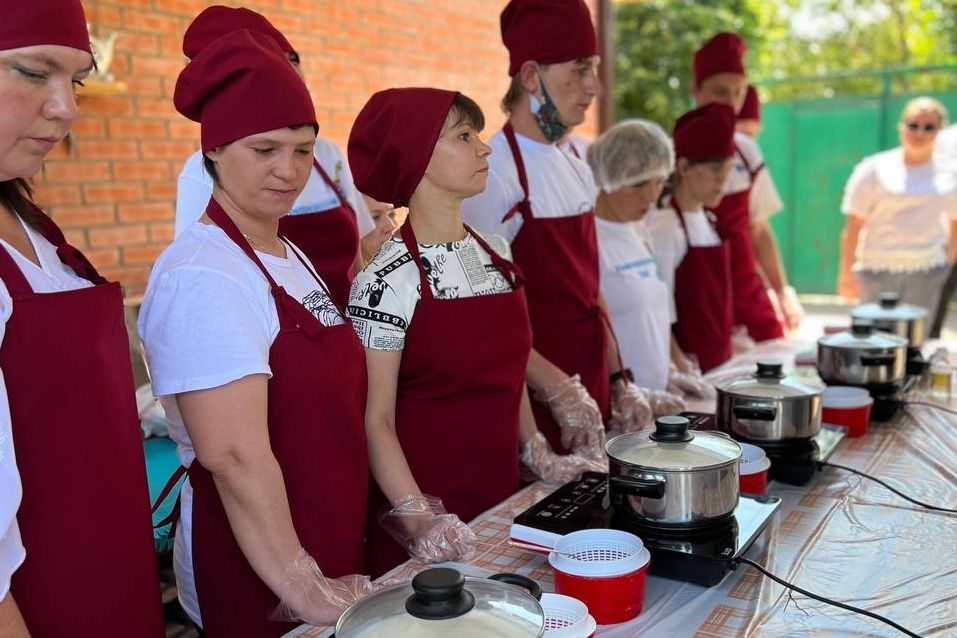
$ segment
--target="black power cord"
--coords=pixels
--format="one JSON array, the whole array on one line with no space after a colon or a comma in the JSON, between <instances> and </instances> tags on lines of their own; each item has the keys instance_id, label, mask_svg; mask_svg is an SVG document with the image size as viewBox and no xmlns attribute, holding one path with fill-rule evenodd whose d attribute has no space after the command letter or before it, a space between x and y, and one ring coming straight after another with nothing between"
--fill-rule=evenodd
<instances>
[{"instance_id":1,"label":"black power cord","mask_svg":"<svg viewBox=\"0 0 957 638\"><path fill-rule=\"evenodd\" d=\"M922 502L907 495L892 486L886 482L878 478L850 467L825 461L818 464L821 467L830 467L843 470L873 481L879 484L907 501L929 510L955 514L957 514L957 510L938 506Z\"/></svg>"},{"instance_id":2,"label":"black power cord","mask_svg":"<svg viewBox=\"0 0 957 638\"><path fill-rule=\"evenodd\" d=\"M953 415L957 415L957 410L945 407L934 403L922 401L901 400L900 404L905 407L914 405L927 407L952 414Z\"/></svg>"},{"instance_id":3,"label":"black power cord","mask_svg":"<svg viewBox=\"0 0 957 638\"><path fill-rule=\"evenodd\" d=\"M920 635L883 616L867 610L843 603L818 595L786 581L775 575L759 564L746 558L740 557L732 562L749 565L757 570L767 577L788 589L818 601L844 609L851 612L863 615L888 625L908 636L915 638L922 638Z\"/></svg>"}]
</instances>

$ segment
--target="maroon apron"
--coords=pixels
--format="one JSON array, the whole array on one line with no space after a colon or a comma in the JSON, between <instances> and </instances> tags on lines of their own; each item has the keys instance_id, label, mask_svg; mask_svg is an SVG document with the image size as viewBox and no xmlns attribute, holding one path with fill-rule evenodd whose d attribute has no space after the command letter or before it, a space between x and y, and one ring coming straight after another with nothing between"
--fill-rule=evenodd
<instances>
[{"instance_id":1,"label":"maroon apron","mask_svg":"<svg viewBox=\"0 0 957 638\"><path fill-rule=\"evenodd\" d=\"M13 309L0 350L0 366L4 371L12 423L12 436L24 496L16 517L27 556L22 566L13 574L11 590L32 636L39 638L65 638L77 636L158 638L164 635L158 573L153 542L144 456L134 396L134 385L120 284L104 280L78 250L67 244L60 229L38 210L42 235L55 246L62 262L96 286L53 293L35 293L7 250L0 246L0 275L13 299Z\"/></svg>"},{"instance_id":2,"label":"maroon apron","mask_svg":"<svg viewBox=\"0 0 957 638\"><path fill-rule=\"evenodd\" d=\"M324 574L331 578L363 572L363 538L368 487L368 461L363 419L367 382L364 353L350 322L328 328L276 283L236 226L213 198L206 212L260 269L269 282L279 315L280 330L269 351L269 363L273 375L268 382L268 432L272 449L281 469L295 530L306 551L313 556ZM267 620L279 600L252 570L233 534L211 474L195 460L188 475L193 489L192 514L192 553L196 590L206 638L266 638L282 636L297 625ZM291 258L299 258L291 246L286 246Z\"/></svg>"},{"instance_id":3,"label":"maroon apron","mask_svg":"<svg viewBox=\"0 0 957 638\"><path fill-rule=\"evenodd\" d=\"M723 239L729 239L735 325L745 325L752 340L761 341L784 337L783 326L778 320L764 284L756 269L756 257L750 227L750 199L751 187L743 191L725 195L714 211L717 217L717 230ZM763 165L752 169L739 149L735 147L738 155L749 172L750 183L753 184Z\"/></svg>"},{"instance_id":4,"label":"maroon apron","mask_svg":"<svg viewBox=\"0 0 957 638\"><path fill-rule=\"evenodd\" d=\"M491 257L494 265L511 283L513 292L452 299L437 299L433 296L410 222L401 227L401 236L419 270L421 294L408 329L399 372L395 414L396 434L416 483L423 493L441 497L447 510L467 522L509 497L519 488L519 414L526 368L532 340L521 274L514 265L499 257L475 232L465 229ZM409 559L407 553L377 523L378 512L389 504L379 489L373 487L367 536L368 563L374 577Z\"/></svg>"},{"instance_id":5,"label":"maroon apron","mask_svg":"<svg viewBox=\"0 0 957 638\"><path fill-rule=\"evenodd\" d=\"M593 209L575 216L535 218L532 214L526 170L511 124L506 124L503 130L511 150L524 196L505 216L503 222L519 212L524 221L511 245L513 258L528 282L526 292L536 351L568 375L580 374L582 384L597 403L606 422L610 415L609 373L607 359L607 321L599 304L599 257ZM534 400L532 405L538 427L557 453L569 453L568 449L562 446L560 429L547 406Z\"/></svg>"},{"instance_id":6,"label":"maroon apron","mask_svg":"<svg viewBox=\"0 0 957 638\"><path fill-rule=\"evenodd\" d=\"M719 246L692 246L683 213L676 200L672 197L671 204L683 229L686 242L687 252L676 270L674 279L676 311L677 318L673 330L677 342L684 352L696 355L702 371L706 371L728 360L731 356L731 334L733 326L733 303L732 296L729 240L723 240Z\"/></svg>"},{"instance_id":7,"label":"maroon apron","mask_svg":"<svg viewBox=\"0 0 957 638\"><path fill-rule=\"evenodd\" d=\"M359 249L359 237L356 213L339 187L332 179L317 160L313 158L315 168L323 180L335 193L340 202L337 207L318 212L295 215L287 215L280 219L279 225L280 233L290 239L308 257L327 285L333 300L339 305L345 308L354 276L356 259Z\"/></svg>"}]
</instances>

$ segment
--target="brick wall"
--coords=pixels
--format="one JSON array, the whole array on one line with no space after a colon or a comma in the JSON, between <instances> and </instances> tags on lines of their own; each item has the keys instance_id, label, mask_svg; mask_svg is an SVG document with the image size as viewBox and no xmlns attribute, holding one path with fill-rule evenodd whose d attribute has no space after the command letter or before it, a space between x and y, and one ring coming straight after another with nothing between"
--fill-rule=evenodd
<instances>
[{"instance_id":1,"label":"brick wall","mask_svg":"<svg viewBox=\"0 0 957 638\"><path fill-rule=\"evenodd\" d=\"M111 72L129 88L125 94L105 96L80 94L80 114L68 142L51 151L42 173L36 177L37 200L64 229L68 239L87 254L106 277L123 282L129 296L141 294L153 261L172 238L176 178L185 158L198 148L199 127L174 111L171 98L177 75L182 66L181 35L193 17L211 2L192 0L84 0L87 17L99 37L118 32ZM489 135L504 119L497 105L507 85L507 54L499 38L498 16L505 0L305 0L253 0L242 4L263 13L284 32L302 56L304 73L316 106L321 133L344 147L353 118L373 91L392 86L433 86L460 90L477 100L487 114ZM592 108L582 134L594 134L597 108Z\"/></svg>"}]
</instances>

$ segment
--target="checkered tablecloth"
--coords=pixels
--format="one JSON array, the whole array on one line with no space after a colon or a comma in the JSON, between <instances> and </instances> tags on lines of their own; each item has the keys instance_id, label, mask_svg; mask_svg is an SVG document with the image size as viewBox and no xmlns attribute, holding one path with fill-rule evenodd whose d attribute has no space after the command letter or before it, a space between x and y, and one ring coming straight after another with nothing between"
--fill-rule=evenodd
<instances>
[{"instance_id":1,"label":"checkered tablecloth","mask_svg":"<svg viewBox=\"0 0 957 638\"><path fill-rule=\"evenodd\" d=\"M779 576L813 592L881 614L923 636L957 636L957 515L929 511L904 501L881 486L837 469L825 468L804 488L771 483L769 492L782 498L782 506L746 556ZM599 627L598 637L707 638L749 636L776 637L809 636L820 637L901 636L892 627L785 590L750 567L739 567L717 586L709 588L649 576L643 614L626 624ZM919 500L957 509L957 416L915 405L885 424L872 424L866 437L844 440L831 460L877 476ZM553 590L552 574L544 557L506 545L513 517L549 493L552 487L534 483L471 522L483 545L470 564L473 573L516 572L535 578L547 592ZM748 373L755 360L769 353L787 357L795 348L777 341L733 360L714 375ZM386 578L409 578L426 566L408 562L389 573ZM912 397L957 408L957 401L931 397L919 391ZM304 627L294 634L313 638L330 635L328 630ZM695 404L693 409L713 410L713 404Z\"/></svg>"}]
</instances>

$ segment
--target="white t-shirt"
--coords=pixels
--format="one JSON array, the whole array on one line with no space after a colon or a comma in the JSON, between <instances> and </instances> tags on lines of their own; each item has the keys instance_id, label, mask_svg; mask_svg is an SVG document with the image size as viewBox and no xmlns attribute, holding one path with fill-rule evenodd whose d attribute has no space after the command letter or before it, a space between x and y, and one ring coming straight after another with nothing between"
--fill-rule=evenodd
<instances>
[{"instance_id":1,"label":"white t-shirt","mask_svg":"<svg viewBox=\"0 0 957 638\"><path fill-rule=\"evenodd\" d=\"M376 350L397 351L403 349L406 331L411 321L421 294L419 270L401 237L397 234L391 239L386 241L376 256L356 277L351 290L348 311L360 340L365 347ZM419 250L432 292L436 299L451 299L503 293L511 291L511 285L493 264L491 257L470 234L460 241L431 245L419 244ZM491 236L485 240L504 259L510 259L508 245L501 237Z\"/></svg>"},{"instance_id":2,"label":"white t-shirt","mask_svg":"<svg viewBox=\"0 0 957 638\"><path fill-rule=\"evenodd\" d=\"M201 151L196 151L185 163L178 179L176 203L175 236L179 235L191 223L199 218L205 210L213 190L213 181L203 164ZM317 137L314 148L315 158L339 187L355 212L360 238L372 231L375 225L362 197L356 189L350 169L340 150L330 141ZM334 190L328 186L314 166L309 180L290 211L291 215L314 213L328 210L340 206L340 201Z\"/></svg>"},{"instance_id":3,"label":"white t-shirt","mask_svg":"<svg viewBox=\"0 0 957 638\"><path fill-rule=\"evenodd\" d=\"M586 162L587 150L593 141L573 132L567 136L563 142L559 143L559 147L564 151L572 156Z\"/></svg>"},{"instance_id":4,"label":"white t-shirt","mask_svg":"<svg viewBox=\"0 0 957 638\"><path fill-rule=\"evenodd\" d=\"M524 161L529 187L532 215L537 218L571 217L593 209L597 191L590 169L586 163L569 155L553 144L540 143L516 134L518 145ZM501 220L513 206L524 198L515 163L504 133L499 130L488 142L493 150L489 160L489 178L485 191L463 202L462 211L464 221L471 226L488 234L500 235L510 243L514 240L523 222L522 214L517 213L505 223Z\"/></svg>"},{"instance_id":5,"label":"white t-shirt","mask_svg":"<svg viewBox=\"0 0 957 638\"><path fill-rule=\"evenodd\" d=\"M684 218L688 233L688 240L676 213L672 207L666 206L660 208L653 208L643 220L648 233L659 268L672 296L672 305L675 291L675 272L687 253L687 245L704 247L721 245L721 240L706 212L701 208L694 210L684 211Z\"/></svg>"},{"instance_id":6,"label":"white t-shirt","mask_svg":"<svg viewBox=\"0 0 957 638\"><path fill-rule=\"evenodd\" d=\"M165 411L170 436L176 443L180 462L187 467L194 460L195 454L175 399L177 393L217 387L253 374L271 375L269 350L279 330L279 318L267 279L255 263L217 226L194 222L162 253L153 268L139 315L138 328L150 370L154 396L158 396ZM325 325L343 324L344 320L311 272L287 247L287 258L256 252L259 258L276 282L314 314ZM193 622L201 623L193 578L191 554L191 486L188 480L184 484L181 497L182 512L174 547L174 565L181 604Z\"/></svg>"},{"instance_id":7,"label":"white t-shirt","mask_svg":"<svg viewBox=\"0 0 957 638\"><path fill-rule=\"evenodd\" d=\"M741 154L735 153L732 169L724 188L724 194L734 194L752 188L749 198L750 218L752 223L766 219L782 209L783 205L758 145L750 136L740 132L734 132L734 142ZM750 171L760 169L752 182Z\"/></svg>"},{"instance_id":8,"label":"white t-shirt","mask_svg":"<svg viewBox=\"0 0 957 638\"><path fill-rule=\"evenodd\" d=\"M5 598L9 590L12 575L25 559L25 553L16 519L22 493L22 488L17 467L12 437L11 418L4 378L4 371L0 368L0 600ZM38 293L50 293L78 289L93 286L91 282L75 274L73 270L60 261L52 244L27 225L23 225L39 260L39 267L5 241L0 242L12 257L34 291ZM13 301L4 283L0 279L0 346L5 336L5 326L13 312Z\"/></svg>"},{"instance_id":9,"label":"white t-shirt","mask_svg":"<svg viewBox=\"0 0 957 638\"><path fill-rule=\"evenodd\" d=\"M949 220L957 220L957 173L953 164L939 158L920 165L904 165L902 149L898 147L867 157L856 166L846 185L842 205L842 212L860 217L864 222L856 254L855 269L898 272L912 272L925 271L945 264Z\"/></svg>"},{"instance_id":10,"label":"white t-shirt","mask_svg":"<svg viewBox=\"0 0 957 638\"><path fill-rule=\"evenodd\" d=\"M666 389L670 359L670 327L674 320L670 290L659 269L643 222L618 223L595 217L599 250L601 290L608 304L611 322L625 367L630 368L639 387L661 390Z\"/></svg>"},{"instance_id":11,"label":"white t-shirt","mask_svg":"<svg viewBox=\"0 0 957 638\"><path fill-rule=\"evenodd\" d=\"M951 162L957 163L957 124L952 124L939 132L935 142L935 150L937 154L944 157Z\"/></svg>"}]
</instances>

